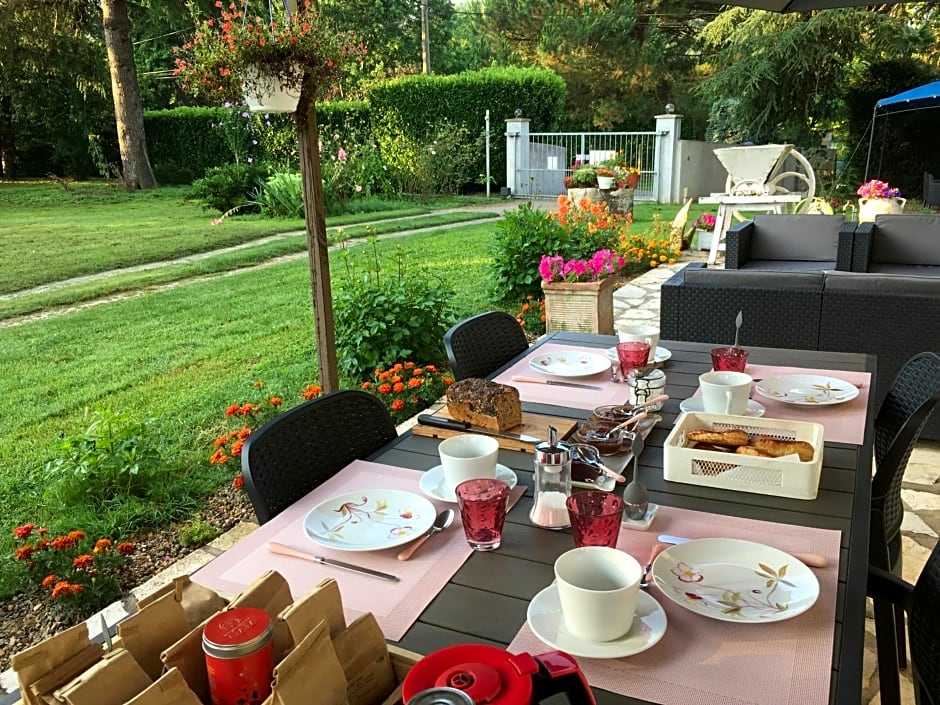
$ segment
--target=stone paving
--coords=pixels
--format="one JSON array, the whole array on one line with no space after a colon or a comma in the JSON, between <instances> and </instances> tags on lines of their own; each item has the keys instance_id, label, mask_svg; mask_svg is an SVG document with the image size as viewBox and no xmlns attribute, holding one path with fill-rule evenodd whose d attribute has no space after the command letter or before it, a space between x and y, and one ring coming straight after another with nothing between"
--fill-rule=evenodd
<instances>
[{"instance_id":1,"label":"stone paving","mask_svg":"<svg viewBox=\"0 0 940 705\"><path fill-rule=\"evenodd\" d=\"M940 443L923 441L915 448L906 471L902 492L906 512L902 530L904 577L908 582L915 582L940 533ZM704 260L707 252L686 252L680 261L673 265L662 265L631 281L614 293L615 319L617 323L659 322L659 297L661 284L690 261ZM122 602L114 603L103 612L109 625L129 615L136 600L151 593L179 576L190 574L223 552L256 528L256 524L246 522L239 525L206 546L198 549L136 589ZM865 642L862 705L880 705L873 625L870 608ZM11 670L0 674L0 705L15 701L10 694L16 689L16 679ZM902 704L915 705L909 668L902 671ZM100 633L100 621L97 615L86 622L93 638ZM400 434L416 423L412 419L398 427Z\"/></svg>"}]
</instances>

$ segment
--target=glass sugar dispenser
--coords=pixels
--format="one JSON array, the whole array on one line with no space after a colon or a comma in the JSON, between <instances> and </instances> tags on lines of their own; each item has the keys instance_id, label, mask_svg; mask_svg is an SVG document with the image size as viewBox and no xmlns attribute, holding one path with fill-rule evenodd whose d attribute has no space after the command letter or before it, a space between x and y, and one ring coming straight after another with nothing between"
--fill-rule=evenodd
<instances>
[{"instance_id":1,"label":"glass sugar dispenser","mask_svg":"<svg viewBox=\"0 0 940 705\"><path fill-rule=\"evenodd\" d=\"M534 501L529 519L536 525L551 529L562 529L570 526L570 520L566 505L567 498L571 495L571 450L568 444L557 439L557 431L554 427L548 426L549 440L536 444L534 451L534 464L535 482Z\"/></svg>"}]
</instances>

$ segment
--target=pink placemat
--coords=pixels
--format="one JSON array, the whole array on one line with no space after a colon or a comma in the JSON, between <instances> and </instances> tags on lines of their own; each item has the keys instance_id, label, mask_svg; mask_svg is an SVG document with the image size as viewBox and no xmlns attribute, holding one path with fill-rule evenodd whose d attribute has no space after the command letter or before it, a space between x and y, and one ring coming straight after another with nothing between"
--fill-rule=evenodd
<instances>
[{"instance_id":1,"label":"pink placemat","mask_svg":"<svg viewBox=\"0 0 940 705\"><path fill-rule=\"evenodd\" d=\"M695 538L736 538L752 540L787 551L820 553L828 559L827 569L812 569L820 583L820 598L807 612L786 621L760 624L744 624L719 621L698 615L676 604L651 585L648 591L666 610L668 625L662 641L643 653L620 659L576 658L591 685L610 691L667 705L778 705L785 703L824 705L829 701L841 532L660 507L649 531L621 530L618 546L645 564L659 533ZM509 651L539 653L548 649L525 625L509 646Z\"/></svg>"},{"instance_id":2,"label":"pink placemat","mask_svg":"<svg viewBox=\"0 0 940 705\"><path fill-rule=\"evenodd\" d=\"M403 547L367 552L338 551L313 543L304 533L303 520L311 509L331 497L355 490L398 489L421 494L418 483L422 473L418 471L357 460L191 576L194 581L229 595L240 592L265 570L275 570L287 579L294 599L306 594L325 578L334 577L339 584L347 622L372 611L388 640L399 640L431 601L473 552L466 541L457 505L431 500L438 511L449 506L455 510L456 516L451 527L431 539L408 561L397 561L397 554ZM400 580L394 583L299 559L272 554L265 549L265 542L274 541L317 554L396 575ZM510 495L510 507L522 496L525 487L517 486Z\"/></svg>"},{"instance_id":3,"label":"pink placemat","mask_svg":"<svg viewBox=\"0 0 940 705\"><path fill-rule=\"evenodd\" d=\"M828 376L861 386L857 397L842 404L822 406L804 406L785 403L765 397L755 392L752 397L766 408L765 416L775 418L821 423L824 428L824 437L827 441L849 443L860 445L864 442L864 435L871 382L871 373L865 372L757 365L748 364L745 372L755 379L761 379L791 374L807 374Z\"/></svg>"},{"instance_id":4,"label":"pink placemat","mask_svg":"<svg viewBox=\"0 0 940 705\"><path fill-rule=\"evenodd\" d=\"M627 403L628 390L626 384L611 382L609 370L589 377L565 378L540 373L529 366L529 360L536 356L551 353L559 353L576 354L583 349L574 346L555 344L545 344L536 348L525 357L496 377L494 381L515 387L519 390L522 402L549 404L592 411L597 406ZM598 386L601 390L592 390L545 384L512 382L512 376L520 376ZM583 351L596 355L605 356L605 350L585 347Z\"/></svg>"}]
</instances>

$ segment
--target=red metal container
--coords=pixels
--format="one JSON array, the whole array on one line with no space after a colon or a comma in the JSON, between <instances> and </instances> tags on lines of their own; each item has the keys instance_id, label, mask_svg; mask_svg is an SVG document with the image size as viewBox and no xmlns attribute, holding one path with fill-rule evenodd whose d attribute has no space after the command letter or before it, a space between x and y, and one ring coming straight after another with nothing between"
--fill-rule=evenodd
<instances>
[{"instance_id":1,"label":"red metal container","mask_svg":"<svg viewBox=\"0 0 940 705\"><path fill-rule=\"evenodd\" d=\"M241 607L219 613L208 622L203 633L203 643L212 705L260 705L270 693L274 667L272 648L273 625L269 615L261 608Z\"/></svg>"}]
</instances>

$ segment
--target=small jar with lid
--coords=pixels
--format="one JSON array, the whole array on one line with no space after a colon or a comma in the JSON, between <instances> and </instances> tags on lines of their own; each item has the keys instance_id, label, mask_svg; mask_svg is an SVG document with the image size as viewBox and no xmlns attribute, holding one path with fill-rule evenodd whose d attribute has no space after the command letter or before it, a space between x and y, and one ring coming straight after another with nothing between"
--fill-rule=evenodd
<instances>
[{"instance_id":1,"label":"small jar with lid","mask_svg":"<svg viewBox=\"0 0 940 705\"><path fill-rule=\"evenodd\" d=\"M567 499L571 493L571 451L567 443L556 440L555 429L550 427L550 440L535 444L534 455L535 486L533 506L530 515L530 520L535 524L544 528L555 529L562 529L570 526L570 520L566 504Z\"/></svg>"},{"instance_id":2,"label":"small jar with lid","mask_svg":"<svg viewBox=\"0 0 940 705\"><path fill-rule=\"evenodd\" d=\"M268 613L261 609L252 607L241 607L221 612L209 620L203 631L203 640L209 688L212 705L242 705L262 702L270 695L273 676L273 623Z\"/></svg>"},{"instance_id":3,"label":"small jar with lid","mask_svg":"<svg viewBox=\"0 0 940 705\"><path fill-rule=\"evenodd\" d=\"M635 405L644 404L649 400L665 393L666 375L661 369L654 369L641 377L637 377L634 371L629 374L627 379L628 393L628 402ZM645 407L647 411L658 411L663 407L663 401Z\"/></svg>"}]
</instances>

